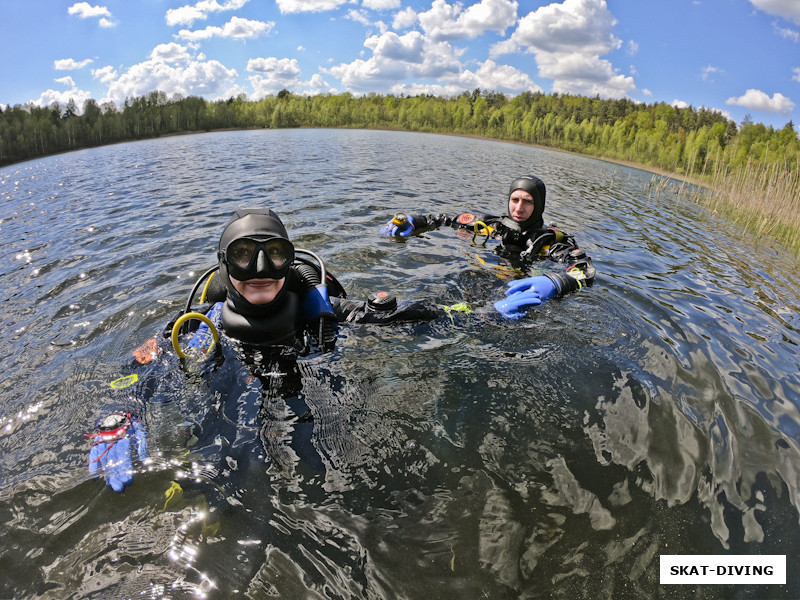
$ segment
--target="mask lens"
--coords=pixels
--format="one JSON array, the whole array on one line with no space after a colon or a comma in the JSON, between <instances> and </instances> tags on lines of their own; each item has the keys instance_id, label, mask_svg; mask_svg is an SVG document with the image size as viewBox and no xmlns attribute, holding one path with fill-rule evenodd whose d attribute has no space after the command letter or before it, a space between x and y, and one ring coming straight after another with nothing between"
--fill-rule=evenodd
<instances>
[{"instance_id":1,"label":"mask lens","mask_svg":"<svg viewBox=\"0 0 800 600\"><path fill-rule=\"evenodd\" d=\"M231 242L226 251L226 260L228 264L242 270L247 270L257 250L259 244L253 240L245 238L241 238Z\"/></svg>"},{"instance_id":2,"label":"mask lens","mask_svg":"<svg viewBox=\"0 0 800 600\"><path fill-rule=\"evenodd\" d=\"M283 268L286 264L292 260L293 256L292 247L290 243L285 240L277 239L266 241L265 245L266 255L276 270Z\"/></svg>"}]
</instances>

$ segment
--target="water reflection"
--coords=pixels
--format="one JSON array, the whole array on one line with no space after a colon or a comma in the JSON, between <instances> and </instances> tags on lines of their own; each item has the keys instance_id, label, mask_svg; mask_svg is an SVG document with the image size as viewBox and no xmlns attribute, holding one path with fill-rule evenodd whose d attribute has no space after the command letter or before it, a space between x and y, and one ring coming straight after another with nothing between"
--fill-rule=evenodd
<instances>
[{"instance_id":1,"label":"water reflection","mask_svg":"<svg viewBox=\"0 0 800 600\"><path fill-rule=\"evenodd\" d=\"M786 280L792 261L782 250L751 239L633 169L517 145L403 133L301 130L211 134L127 144L54 157L0 170L3 296L6 354L0 390L0 513L4 541L0 596L40 598L88 597L507 598L642 598L673 592L658 585L658 561L661 554L797 554L800 550L799 297ZM212 256L220 225L235 208L267 202L278 208L300 245L321 253L353 298L390 288L402 299L433 298L443 304L467 302L474 312L420 325L344 329L334 355L300 360L301 399L314 413L313 431L302 445L285 417L296 409L275 397L258 413L265 389L280 383L227 360L211 378L189 375L176 366L160 374L159 401L149 407L151 460L138 468L133 486L120 496L88 478L84 437L132 349L163 328ZM574 234L593 259L599 274L594 288L549 304L519 322L505 322L490 310L510 274L489 249L441 230L398 245L375 233L394 209L432 213L499 208L510 176L532 170L549 184L546 217ZM800 575L790 571L787 586L765 589L712 587L684 592L702 598L798 596Z\"/></svg>"}]
</instances>

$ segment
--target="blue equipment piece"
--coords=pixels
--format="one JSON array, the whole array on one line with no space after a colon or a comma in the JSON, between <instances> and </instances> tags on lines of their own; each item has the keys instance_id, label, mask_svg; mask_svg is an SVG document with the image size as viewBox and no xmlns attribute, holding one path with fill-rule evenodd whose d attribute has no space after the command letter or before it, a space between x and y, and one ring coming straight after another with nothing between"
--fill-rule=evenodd
<instances>
[{"instance_id":1,"label":"blue equipment piece","mask_svg":"<svg viewBox=\"0 0 800 600\"><path fill-rule=\"evenodd\" d=\"M413 232L415 227L413 217L410 215L406 215L403 213L396 213L393 218L382 227L380 231L383 234L391 236L409 237Z\"/></svg>"},{"instance_id":2,"label":"blue equipment piece","mask_svg":"<svg viewBox=\"0 0 800 600\"><path fill-rule=\"evenodd\" d=\"M136 446L136 451L140 461L144 461L147 456L147 448L146 431L137 417L121 413L113 413L98 421L96 432L90 436L95 442L91 449L89 457L89 471L92 476L99 477L101 473L105 476L106 484L116 492L123 492L126 486L132 483L134 470L132 452L132 441Z\"/></svg>"}]
</instances>

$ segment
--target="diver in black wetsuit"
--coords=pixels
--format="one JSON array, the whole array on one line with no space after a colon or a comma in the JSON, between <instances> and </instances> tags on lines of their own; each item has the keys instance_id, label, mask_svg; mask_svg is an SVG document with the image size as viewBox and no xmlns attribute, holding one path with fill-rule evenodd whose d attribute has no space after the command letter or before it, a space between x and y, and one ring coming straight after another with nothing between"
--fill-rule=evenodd
<instances>
[{"instance_id":1,"label":"diver in black wetsuit","mask_svg":"<svg viewBox=\"0 0 800 600\"><path fill-rule=\"evenodd\" d=\"M446 225L458 229L474 229L476 236L492 237L500 241L497 251L501 256L520 261L526 266L541 258L547 258L566 267L563 271L556 271L511 282L505 298L495 304L495 308L505 317L518 318L527 313L522 308L537 305L550 298L561 297L586 285L591 285L595 276L595 269L590 258L577 245L573 237L552 226L544 227L543 213L545 208L546 186L538 177L527 175L515 179L510 186L505 215L484 215L481 219L469 212L462 213L454 217L442 214L436 215L410 215L398 213L382 227L381 233L392 236L406 237Z\"/></svg>"},{"instance_id":2,"label":"diver in black wetsuit","mask_svg":"<svg viewBox=\"0 0 800 600\"><path fill-rule=\"evenodd\" d=\"M203 276L192 292L183 314L169 327L174 348L181 357L186 356L177 341L183 328L201 321L188 344L190 354L202 356L223 336L241 347L245 361L250 363L253 376L260 380L265 391L295 397L290 407L296 424L305 431L303 437L310 441L311 416L307 406L296 395L300 389L295 360L299 354L308 353L313 345L326 352L334 347L338 322L381 323L430 320L446 314L440 306L422 301L398 305L393 296L377 293L364 302L349 301L341 284L327 272L321 259L311 252L295 248L277 214L267 208L236 211L222 232L218 247L218 265ZM94 475L104 474L108 485L119 492L132 482L133 472L131 452L134 445L141 460L147 453L146 432L140 417L147 397L152 396L155 384L139 384L136 395L137 409L112 410L110 414L97 422L90 454L89 471ZM213 277L206 285L211 305L197 312L191 311L191 301L200 284L208 277ZM160 345L152 343L148 352L139 353L141 363L151 363L160 353ZM278 390L268 374L277 371L284 376ZM261 357L257 362L249 360L255 354Z\"/></svg>"},{"instance_id":3,"label":"diver in black wetsuit","mask_svg":"<svg viewBox=\"0 0 800 600\"><path fill-rule=\"evenodd\" d=\"M337 322L388 323L400 321L430 320L444 314L443 309L428 301L414 301L399 305L393 296L381 292L371 295L367 301L349 301L341 284L325 270L324 265L318 256L305 250L295 250L279 217L272 210L239 210L227 225L220 239L218 254L218 276L212 280L208 297L215 303L205 315L229 337L254 346L293 346L299 351L308 350L309 340L324 350L331 349L335 340ZM208 347L210 327L204 323L189 346L194 347Z\"/></svg>"}]
</instances>

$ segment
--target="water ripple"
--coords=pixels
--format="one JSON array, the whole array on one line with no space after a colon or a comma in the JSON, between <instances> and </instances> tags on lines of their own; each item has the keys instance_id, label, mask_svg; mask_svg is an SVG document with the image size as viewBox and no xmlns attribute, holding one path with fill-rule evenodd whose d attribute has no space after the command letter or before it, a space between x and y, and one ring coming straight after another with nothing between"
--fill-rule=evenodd
<instances>
[{"instance_id":1,"label":"water ripple","mask_svg":"<svg viewBox=\"0 0 800 600\"><path fill-rule=\"evenodd\" d=\"M638 170L557 152L485 140L394 132L303 130L259 130L181 136L81 151L0 169L0 223L6 355L0 389L0 509L4 539L0 596L40 598L131 596L156 598L241 595L319 598L460 597L636 598L657 596L659 554L753 553L795 555L800 534L800 297L786 277L794 263L790 255L651 182L651 176ZM196 276L214 262L219 231L234 209L269 205L281 214L297 245L321 253L353 299L384 288L404 300L425 297L443 304L467 302L474 312L431 323L345 327L334 354L300 361L302 391L292 399L273 398L259 414L260 383L232 358L188 376L174 363L162 370L148 416L152 454L124 495L116 495L86 473L87 432L136 346L159 331L181 306ZM424 214L503 211L509 179L526 171L542 176L548 187L546 218L575 235L599 271L594 287L542 306L520 321L504 321L491 309L512 273L488 247L444 229L399 242L376 233L395 210ZM302 447L290 416L290 403L301 399L314 413L313 432ZM800 576L792 571L778 598L800 593ZM725 598L728 590L709 587L696 593L703 598Z\"/></svg>"}]
</instances>

